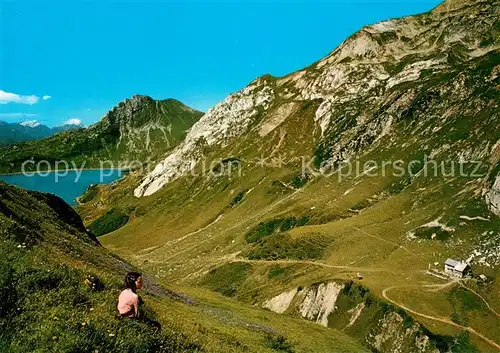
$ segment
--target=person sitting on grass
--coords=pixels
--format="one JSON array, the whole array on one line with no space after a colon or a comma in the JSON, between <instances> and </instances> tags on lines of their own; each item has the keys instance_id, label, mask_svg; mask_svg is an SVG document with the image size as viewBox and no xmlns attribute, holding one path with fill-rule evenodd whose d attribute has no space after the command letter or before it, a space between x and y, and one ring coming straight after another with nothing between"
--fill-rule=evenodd
<instances>
[{"instance_id":1,"label":"person sitting on grass","mask_svg":"<svg viewBox=\"0 0 500 353\"><path fill-rule=\"evenodd\" d=\"M128 318L141 320L158 329L162 329L159 322L147 318L141 307L143 303L142 298L137 294L137 290L142 289L143 281L142 274L137 272L129 272L125 277L124 285L125 289L119 295L117 308L119 313L119 318Z\"/></svg>"}]
</instances>

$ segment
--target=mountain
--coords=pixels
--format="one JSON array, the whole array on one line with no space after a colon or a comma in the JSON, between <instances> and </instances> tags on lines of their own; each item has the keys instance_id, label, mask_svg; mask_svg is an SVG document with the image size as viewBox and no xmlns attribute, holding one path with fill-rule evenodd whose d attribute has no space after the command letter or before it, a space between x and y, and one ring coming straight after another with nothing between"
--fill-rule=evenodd
<instances>
[{"instance_id":1,"label":"mountain","mask_svg":"<svg viewBox=\"0 0 500 353\"><path fill-rule=\"evenodd\" d=\"M24 121L20 123L19 124L19 125L32 128L37 128L35 127L42 126L40 125L42 124L35 120L26 120L28 121Z\"/></svg>"},{"instance_id":2,"label":"mountain","mask_svg":"<svg viewBox=\"0 0 500 353\"><path fill-rule=\"evenodd\" d=\"M159 320L163 326L163 331L155 331L142 321L115 319L116 303L125 273L136 269L102 247L93 235L87 231L77 213L62 200L52 195L25 191L0 182L0 352L197 352L216 353L249 351L256 352L307 352L310 348L329 351L366 352L359 344L342 333L317 330L314 324L301 324L300 320L291 317L285 320L277 314L263 319L261 309L240 305L236 307L230 301L219 298L203 297L199 299L200 291L196 291L196 297L167 288L149 276L144 274L144 287L141 293L148 316ZM308 332L308 339L296 339L301 331Z\"/></svg>"},{"instance_id":3,"label":"mountain","mask_svg":"<svg viewBox=\"0 0 500 353\"><path fill-rule=\"evenodd\" d=\"M19 123L9 123L0 121L0 146L5 146L45 138L63 131L67 131L79 128L83 128L83 125L77 125L67 124L62 126L51 128L48 127L35 120L30 120Z\"/></svg>"},{"instance_id":4,"label":"mountain","mask_svg":"<svg viewBox=\"0 0 500 353\"><path fill-rule=\"evenodd\" d=\"M19 171L24 161L32 159L36 163L42 159L52 163L53 168L55 162L64 160L80 168L100 167L101 161L106 161L105 167L137 167L175 147L183 138L188 130L198 119L203 113L190 108L178 101L173 99L158 101L146 96L136 95L121 102L105 115L101 121L85 129L66 131L44 139L11 146L0 149L0 171L5 172Z\"/></svg>"},{"instance_id":5,"label":"mountain","mask_svg":"<svg viewBox=\"0 0 500 353\"><path fill-rule=\"evenodd\" d=\"M66 123L60 126L58 126L51 129L54 131L54 133L58 133L71 130L85 128L85 127L81 122L77 121L74 123Z\"/></svg>"},{"instance_id":6,"label":"mountain","mask_svg":"<svg viewBox=\"0 0 500 353\"><path fill-rule=\"evenodd\" d=\"M347 333L371 350L379 352L497 352L500 348L500 280L500 220L499 216L500 170L500 3L496 1L447 1L428 13L379 23L360 29L325 58L285 77L261 76L211 109L194 124L182 142L157 162L151 172L136 171L115 185L96 187L78 209L86 224L100 234L102 244L139 266L180 285L205 287L240 302L299 317ZM442 271L447 257L470 263L474 278L462 281L451 278ZM129 221L115 225L109 221L122 214Z\"/></svg>"},{"instance_id":7,"label":"mountain","mask_svg":"<svg viewBox=\"0 0 500 353\"><path fill-rule=\"evenodd\" d=\"M12 123L0 122L0 145L6 145L28 141L42 138L47 137L53 134L52 130L46 126L42 125L39 123L32 121L26 121L28 122L16 123Z\"/></svg>"}]
</instances>

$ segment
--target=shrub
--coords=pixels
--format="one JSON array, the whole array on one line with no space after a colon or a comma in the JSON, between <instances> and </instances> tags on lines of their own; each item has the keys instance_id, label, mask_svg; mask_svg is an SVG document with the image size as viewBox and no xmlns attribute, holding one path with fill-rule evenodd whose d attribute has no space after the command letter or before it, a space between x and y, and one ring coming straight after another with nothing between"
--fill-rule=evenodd
<instances>
[{"instance_id":1,"label":"shrub","mask_svg":"<svg viewBox=\"0 0 500 353\"><path fill-rule=\"evenodd\" d=\"M243 198L246 193L246 190L240 192L235 196L231 202L231 207L233 207L240 203L241 202Z\"/></svg>"},{"instance_id":2,"label":"shrub","mask_svg":"<svg viewBox=\"0 0 500 353\"><path fill-rule=\"evenodd\" d=\"M447 240L451 235L450 231L445 230L440 227L425 227L423 228L418 228L414 233L415 236L419 238L428 239L434 239L442 241Z\"/></svg>"},{"instance_id":3,"label":"shrub","mask_svg":"<svg viewBox=\"0 0 500 353\"><path fill-rule=\"evenodd\" d=\"M293 353L294 352L292 344L285 337L281 335L268 335L266 339L266 346L272 349L277 351L289 353Z\"/></svg>"},{"instance_id":4,"label":"shrub","mask_svg":"<svg viewBox=\"0 0 500 353\"><path fill-rule=\"evenodd\" d=\"M295 176L294 176L292 180L291 181L291 185L295 188L297 189L302 187L307 184L307 183L309 180L309 175L307 174L299 174Z\"/></svg>"},{"instance_id":5,"label":"shrub","mask_svg":"<svg viewBox=\"0 0 500 353\"><path fill-rule=\"evenodd\" d=\"M303 226L309 222L309 218L307 216L304 216L298 219L294 218L296 217L280 218L271 220L264 222L259 223L259 225L248 232L245 236L246 241L249 243L254 243L258 242L267 237L275 233L287 231L293 228Z\"/></svg>"},{"instance_id":6,"label":"shrub","mask_svg":"<svg viewBox=\"0 0 500 353\"><path fill-rule=\"evenodd\" d=\"M322 257L325 250L331 241L326 237L319 234L312 233L297 239L292 239L289 234L284 233L280 233L266 239L255 246L247 255L249 259L260 259L275 260L288 258L301 260L310 259L318 259Z\"/></svg>"},{"instance_id":7,"label":"shrub","mask_svg":"<svg viewBox=\"0 0 500 353\"><path fill-rule=\"evenodd\" d=\"M95 221L88 227L90 231L97 236L100 236L114 231L120 228L126 224L129 220L129 216L117 209L112 209L106 213L106 214Z\"/></svg>"}]
</instances>

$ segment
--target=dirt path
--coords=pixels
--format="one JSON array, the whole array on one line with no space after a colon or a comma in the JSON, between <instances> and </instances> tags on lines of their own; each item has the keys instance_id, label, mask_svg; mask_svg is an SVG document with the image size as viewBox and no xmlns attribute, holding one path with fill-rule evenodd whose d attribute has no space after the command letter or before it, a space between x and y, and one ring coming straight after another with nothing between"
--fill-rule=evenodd
<instances>
[{"instance_id":1,"label":"dirt path","mask_svg":"<svg viewBox=\"0 0 500 353\"><path fill-rule=\"evenodd\" d=\"M356 227L352 226L351 228L364 234L368 236L379 240L384 242L392 244L406 251L407 252L409 252L409 250L405 247L401 245L396 243L372 234L368 233L368 232Z\"/></svg>"},{"instance_id":2,"label":"dirt path","mask_svg":"<svg viewBox=\"0 0 500 353\"><path fill-rule=\"evenodd\" d=\"M500 350L500 345L497 343L486 337L482 334L473 329L473 328L460 325L447 318L433 316L424 314L411 309L391 299L387 296L387 292L393 289L398 288L398 286L393 286L395 287L390 287L386 288L382 291L382 295L384 299L388 300L390 302L394 305L408 312L418 316L423 317L430 320L437 321L443 323L465 330L478 337L497 349Z\"/></svg>"},{"instance_id":3,"label":"dirt path","mask_svg":"<svg viewBox=\"0 0 500 353\"><path fill-rule=\"evenodd\" d=\"M457 279L450 281L443 284L424 285L422 285L422 287L431 288L433 288L428 290L431 292L437 292L442 290L446 288L455 284L459 283L459 280Z\"/></svg>"},{"instance_id":4,"label":"dirt path","mask_svg":"<svg viewBox=\"0 0 500 353\"><path fill-rule=\"evenodd\" d=\"M232 230L242 226L244 224L257 219L284 202L295 196L297 193L302 192L300 188L289 195L269 205L262 210L253 214L249 217L245 218L229 227L222 229L218 235L219 236L226 234ZM151 248L151 250L138 256L138 258L142 258L146 256L150 257L152 253L156 252L161 249L168 246L174 245L189 238L194 235L201 233L201 232L210 228L221 220L224 216L224 214L220 214L217 219L197 230L186 234L177 239L171 241L157 247ZM175 253L160 261L157 261L157 263L165 262L186 252L196 248L212 239L209 235L195 244Z\"/></svg>"},{"instance_id":5,"label":"dirt path","mask_svg":"<svg viewBox=\"0 0 500 353\"><path fill-rule=\"evenodd\" d=\"M490 305L486 299L478 293L472 289L466 286L462 283L461 282L458 284L464 288L477 296L482 300L487 307L496 317L500 318L500 314L495 311Z\"/></svg>"},{"instance_id":6,"label":"dirt path","mask_svg":"<svg viewBox=\"0 0 500 353\"><path fill-rule=\"evenodd\" d=\"M423 317L427 319L443 323L468 331L486 342L492 346L500 350L500 345L494 341L488 338L471 327L461 325L454 322L450 319L445 317L437 317L421 313L411 309L402 304L400 304L388 297L387 292L393 289L402 287L400 286L386 287L382 292L382 297L394 305L412 314ZM339 265L330 265L325 263L307 260L251 260L240 258L235 258L230 262L273 264L301 264L325 267L329 268L368 272L389 272L389 271L382 269L355 267ZM420 287L433 288L429 291L439 291L455 284L458 284L480 297L489 309L491 311L498 317L500 317L500 315L493 310L489 304L480 294L465 286L457 279L443 284L424 285ZM419 287L418 285L409 285L412 287Z\"/></svg>"},{"instance_id":7,"label":"dirt path","mask_svg":"<svg viewBox=\"0 0 500 353\"><path fill-rule=\"evenodd\" d=\"M332 265L321 262L308 260L291 260L287 259L279 260L251 260L243 258L235 258L229 262L235 263L239 263L276 264L280 264L284 265L295 264L309 265L335 269L340 269L352 271L373 272L392 272L385 269L370 268L362 267L356 267L340 265Z\"/></svg>"}]
</instances>

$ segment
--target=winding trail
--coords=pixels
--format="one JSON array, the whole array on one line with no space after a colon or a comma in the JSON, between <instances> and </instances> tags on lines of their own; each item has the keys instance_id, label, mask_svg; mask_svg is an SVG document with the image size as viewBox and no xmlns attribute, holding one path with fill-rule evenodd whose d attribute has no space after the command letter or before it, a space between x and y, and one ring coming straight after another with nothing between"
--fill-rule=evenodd
<instances>
[{"instance_id":1,"label":"winding trail","mask_svg":"<svg viewBox=\"0 0 500 353\"><path fill-rule=\"evenodd\" d=\"M459 282L460 286L461 286L472 293L479 297L484 303L491 312L498 318L500 318L500 314L495 311L490 305L486 299L478 293L472 289L464 285L463 283Z\"/></svg>"},{"instance_id":2,"label":"winding trail","mask_svg":"<svg viewBox=\"0 0 500 353\"><path fill-rule=\"evenodd\" d=\"M390 290L403 287L401 286L386 287L382 292L382 297L394 305L412 314L431 320L440 322L467 331L476 336L500 351L500 344L499 344L485 336L471 327L458 324L454 322L450 319L445 317L438 317L421 313L410 308L391 299L387 294ZM345 270L369 272L391 272L384 269L364 268L339 265L331 265L321 262L306 260L290 260L286 259L282 260L252 260L241 258L234 258L229 262L236 263L245 263L276 264L300 264L325 267L326 268L341 269ZM500 315L494 311L486 300L479 294L461 283L460 280L456 279L443 284L423 285L409 285L409 287L420 287L431 288L430 291L439 291L455 284L458 284L481 298L491 312L493 312L498 318Z\"/></svg>"},{"instance_id":3,"label":"winding trail","mask_svg":"<svg viewBox=\"0 0 500 353\"><path fill-rule=\"evenodd\" d=\"M442 290L455 284L459 282L458 278L454 280L441 284L423 285L422 286L422 287L431 288L433 288L428 290L431 292L437 292Z\"/></svg>"},{"instance_id":4,"label":"winding trail","mask_svg":"<svg viewBox=\"0 0 500 353\"><path fill-rule=\"evenodd\" d=\"M215 220L204 226L200 228L195 231L188 233L180 237L173 240L169 241L162 245L149 248L142 251L140 255L136 256L139 258L144 257L150 254L155 251L156 251L165 247L174 245L186 239L191 236L201 232L208 228L217 223L223 218L223 214L220 214Z\"/></svg>"},{"instance_id":5,"label":"winding trail","mask_svg":"<svg viewBox=\"0 0 500 353\"><path fill-rule=\"evenodd\" d=\"M467 326L463 326L454 322L447 318L441 317L437 317L430 315L424 314L416 311L409 308L404 305L397 302L388 297L387 292L391 290L396 288L400 288L402 286L394 286L386 288L382 291L382 295L384 299L385 299L394 305L408 312L421 317L431 320L436 321L450 325L461 329L467 331L483 340L500 351L500 345L492 340L486 337L472 328Z\"/></svg>"},{"instance_id":6,"label":"winding trail","mask_svg":"<svg viewBox=\"0 0 500 353\"><path fill-rule=\"evenodd\" d=\"M291 260L287 259L279 260L251 260L243 258L236 258L229 261L232 263L239 263L276 264L288 265L291 264L297 264L317 266L328 268L346 270L354 271L373 272L392 272L385 269L370 268L362 267L356 267L340 265L332 265L321 262L316 261L304 260Z\"/></svg>"},{"instance_id":7,"label":"winding trail","mask_svg":"<svg viewBox=\"0 0 500 353\"><path fill-rule=\"evenodd\" d=\"M379 240L384 242L392 244L402 249L407 252L409 252L409 250L405 247L401 245L383 238L376 236L365 231L359 228L352 226L351 228L364 234L368 236Z\"/></svg>"},{"instance_id":8,"label":"winding trail","mask_svg":"<svg viewBox=\"0 0 500 353\"><path fill-rule=\"evenodd\" d=\"M220 230L217 236L219 237L228 233L228 232L241 226L260 217L274 208L279 205L283 203L293 197L303 189L299 189L294 192L279 200L269 205L262 210L234 224L230 227L225 228ZM212 237L208 236L193 245L175 253L158 262L165 262L182 254L188 251L192 250L209 241ZM201 232L201 230L205 230L213 225L217 222L212 222L212 223L200 230L187 234L182 237L184 240L193 235ZM223 214L218 217L222 218L224 216ZM156 251L160 248L153 250Z\"/></svg>"}]
</instances>

